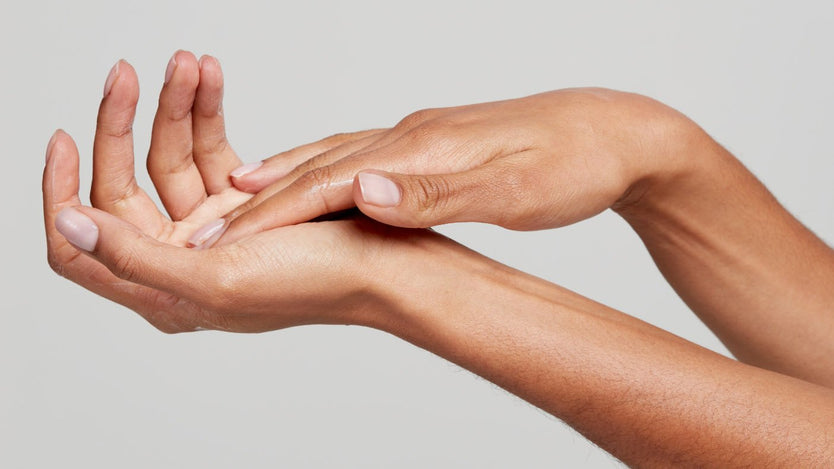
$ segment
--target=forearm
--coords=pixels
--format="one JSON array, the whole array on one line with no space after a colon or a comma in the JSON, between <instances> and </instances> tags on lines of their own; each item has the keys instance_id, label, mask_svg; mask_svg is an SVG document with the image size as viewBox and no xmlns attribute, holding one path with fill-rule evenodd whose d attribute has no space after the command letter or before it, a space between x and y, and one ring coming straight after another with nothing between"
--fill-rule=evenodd
<instances>
[{"instance_id":1,"label":"forearm","mask_svg":"<svg viewBox=\"0 0 834 469\"><path fill-rule=\"evenodd\" d=\"M429 250L399 261L412 267L387 276L389 308L369 323L461 365L555 415L625 462L640 465L693 465L702 466L827 464L834 461L830 421L834 421L834 394L824 388L733 361L642 322L556 286L488 261L463 249L442 254ZM415 270L422 272L420 276L408 275Z\"/></svg>"},{"instance_id":2,"label":"forearm","mask_svg":"<svg viewBox=\"0 0 834 469\"><path fill-rule=\"evenodd\" d=\"M834 252L786 211L757 179L731 155L700 130L693 128L668 157L677 170L638 182L631 202L618 210L642 238L660 269L678 293L740 360L829 386L834 386L834 318Z\"/></svg>"}]
</instances>

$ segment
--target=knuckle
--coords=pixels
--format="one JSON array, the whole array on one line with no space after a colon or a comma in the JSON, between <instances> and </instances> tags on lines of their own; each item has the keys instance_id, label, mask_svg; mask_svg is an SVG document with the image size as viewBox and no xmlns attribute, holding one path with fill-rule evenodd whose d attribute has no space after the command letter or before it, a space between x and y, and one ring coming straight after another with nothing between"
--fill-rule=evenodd
<instances>
[{"instance_id":1,"label":"knuckle","mask_svg":"<svg viewBox=\"0 0 834 469\"><path fill-rule=\"evenodd\" d=\"M105 136L117 139L122 139L131 136L133 131L133 124L130 120L126 122L100 122L99 124Z\"/></svg>"},{"instance_id":2,"label":"knuckle","mask_svg":"<svg viewBox=\"0 0 834 469\"><path fill-rule=\"evenodd\" d=\"M194 156L207 155L221 155L229 149L229 143L224 133L219 134L205 139L195 139L193 147L194 147Z\"/></svg>"},{"instance_id":3,"label":"knuckle","mask_svg":"<svg viewBox=\"0 0 834 469\"><path fill-rule=\"evenodd\" d=\"M428 108L430 109L424 109L413 112L402 119L395 127L402 130L406 130L420 125L432 119L438 115L439 111L438 109Z\"/></svg>"},{"instance_id":4,"label":"knuckle","mask_svg":"<svg viewBox=\"0 0 834 469\"><path fill-rule=\"evenodd\" d=\"M330 185L332 176L332 168L329 166L319 166L310 169L303 173L300 179L305 187L321 188L325 188Z\"/></svg>"},{"instance_id":5,"label":"knuckle","mask_svg":"<svg viewBox=\"0 0 834 469\"><path fill-rule=\"evenodd\" d=\"M442 212L444 206L449 192L449 186L447 181L443 178L431 177L416 177L414 187L415 205L419 213L430 214Z\"/></svg>"},{"instance_id":6,"label":"knuckle","mask_svg":"<svg viewBox=\"0 0 834 469\"><path fill-rule=\"evenodd\" d=\"M111 265L111 271L118 277L129 282L133 282L138 276L141 261L139 256L131 249L122 249L115 254Z\"/></svg>"},{"instance_id":7,"label":"knuckle","mask_svg":"<svg viewBox=\"0 0 834 469\"><path fill-rule=\"evenodd\" d=\"M319 167L326 166L325 159L325 153L322 153L311 158L299 164L292 172L298 179L303 176L307 173L314 170Z\"/></svg>"},{"instance_id":8,"label":"knuckle","mask_svg":"<svg viewBox=\"0 0 834 469\"><path fill-rule=\"evenodd\" d=\"M47 254L47 261L52 271L60 276L64 277L64 264L60 260L56 254L50 250Z\"/></svg>"},{"instance_id":9,"label":"knuckle","mask_svg":"<svg viewBox=\"0 0 834 469\"><path fill-rule=\"evenodd\" d=\"M338 145L354 139L361 133L359 132L341 132L330 135L320 142L328 147L336 146Z\"/></svg>"},{"instance_id":10,"label":"knuckle","mask_svg":"<svg viewBox=\"0 0 834 469\"><path fill-rule=\"evenodd\" d=\"M432 153L454 149L456 140L460 134L457 122L452 120L443 118L439 119L430 120L412 128L401 137L406 141L406 145L414 149L419 152L431 150Z\"/></svg>"}]
</instances>

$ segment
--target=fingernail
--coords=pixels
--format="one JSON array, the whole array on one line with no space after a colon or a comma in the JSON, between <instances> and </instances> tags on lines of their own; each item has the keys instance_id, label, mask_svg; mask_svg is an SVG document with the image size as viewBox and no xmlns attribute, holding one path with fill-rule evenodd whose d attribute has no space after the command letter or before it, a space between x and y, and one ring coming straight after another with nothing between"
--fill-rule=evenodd
<instances>
[{"instance_id":1,"label":"fingernail","mask_svg":"<svg viewBox=\"0 0 834 469\"><path fill-rule=\"evenodd\" d=\"M215 62L215 66L216 64L219 68L219 61L215 58L209 55L203 55L199 60L199 65L201 69L206 61L211 60Z\"/></svg>"},{"instance_id":2,"label":"fingernail","mask_svg":"<svg viewBox=\"0 0 834 469\"><path fill-rule=\"evenodd\" d=\"M80 249L91 252L95 249L99 233L99 229L93 220L79 211L71 207L68 207L61 210L57 215L55 221L55 227L71 244Z\"/></svg>"},{"instance_id":3,"label":"fingernail","mask_svg":"<svg viewBox=\"0 0 834 469\"><path fill-rule=\"evenodd\" d=\"M170 80L176 68L177 64L176 60L176 56L179 51L177 51L170 59L165 72L164 84L167 84Z\"/></svg>"},{"instance_id":4,"label":"fingernail","mask_svg":"<svg viewBox=\"0 0 834 469\"><path fill-rule=\"evenodd\" d=\"M51 137L47 146L46 152L45 161L48 162L51 156L53 147L55 143L59 130L56 130Z\"/></svg>"},{"instance_id":5,"label":"fingernail","mask_svg":"<svg viewBox=\"0 0 834 469\"><path fill-rule=\"evenodd\" d=\"M202 246L207 240L218 233L225 226L225 219L217 219L205 225L196 231L187 242L187 247L194 248Z\"/></svg>"},{"instance_id":6,"label":"fingernail","mask_svg":"<svg viewBox=\"0 0 834 469\"><path fill-rule=\"evenodd\" d=\"M106 97L108 96L116 79L118 78L119 70L119 66L122 60L119 60L111 69L106 80L104 88L103 96Z\"/></svg>"},{"instance_id":7,"label":"fingernail","mask_svg":"<svg viewBox=\"0 0 834 469\"><path fill-rule=\"evenodd\" d=\"M260 161L243 165L237 168L230 173L230 176L237 178L250 173L256 170L262 166L264 162Z\"/></svg>"},{"instance_id":8,"label":"fingernail","mask_svg":"<svg viewBox=\"0 0 834 469\"><path fill-rule=\"evenodd\" d=\"M392 207L398 205L401 199L401 193L399 187L392 181L382 176L372 173L359 173L358 177L362 199L366 203L382 207Z\"/></svg>"}]
</instances>

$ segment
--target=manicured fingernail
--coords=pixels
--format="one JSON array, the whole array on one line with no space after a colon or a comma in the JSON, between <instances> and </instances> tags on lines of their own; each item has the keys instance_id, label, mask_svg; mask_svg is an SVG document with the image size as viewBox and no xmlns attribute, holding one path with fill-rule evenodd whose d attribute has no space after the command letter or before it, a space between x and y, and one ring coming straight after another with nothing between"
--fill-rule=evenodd
<instances>
[{"instance_id":1,"label":"manicured fingernail","mask_svg":"<svg viewBox=\"0 0 834 469\"><path fill-rule=\"evenodd\" d=\"M222 230L225 224L225 219L217 219L205 225L196 231L187 242L188 247L194 248L202 246L210 238Z\"/></svg>"},{"instance_id":2,"label":"manicured fingernail","mask_svg":"<svg viewBox=\"0 0 834 469\"><path fill-rule=\"evenodd\" d=\"M93 220L79 211L71 207L68 207L61 210L57 215L55 221L55 227L71 244L80 249L91 252L95 249L99 233L99 229Z\"/></svg>"},{"instance_id":3,"label":"manicured fingernail","mask_svg":"<svg viewBox=\"0 0 834 469\"><path fill-rule=\"evenodd\" d=\"M176 68L177 64L176 60L176 56L179 51L177 51L170 59L165 72L164 84L167 84L170 80Z\"/></svg>"},{"instance_id":4,"label":"manicured fingernail","mask_svg":"<svg viewBox=\"0 0 834 469\"><path fill-rule=\"evenodd\" d=\"M114 83L118 77L119 71L119 66L122 60L119 60L111 69L106 80L104 88L103 96L106 97L109 95L111 90Z\"/></svg>"},{"instance_id":5,"label":"manicured fingernail","mask_svg":"<svg viewBox=\"0 0 834 469\"><path fill-rule=\"evenodd\" d=\"M262 166L264 162L260 161L243 165L237 168L230 173L231 178L232 177L238 178L250 173L256 170Z\"/></svg>"},{"instance_id":6,"label":"manicured fingernail","mask_svg":"<svg viewBox=\"0 0 834 469\"><path fill-rule=\"evenodd\" d=\"M361 195L365 203L382 207L392 207L398 205L401 199L401 193L399 187L392 181L382 176L372 173L363 173L358 174Z\"/></svg>"},{"instance_id":7,"label":"manicured fingernail","mask_svg":"<svg viewBox=\"0 0 834 469\"><path fill-rule=\"evenodd\" d=\"M45 161L48 162L51 156L53 147L55 143L57 135L60 130L56 130L51 137L47 146L46 152Z\"/></svg>"}]
</instances>

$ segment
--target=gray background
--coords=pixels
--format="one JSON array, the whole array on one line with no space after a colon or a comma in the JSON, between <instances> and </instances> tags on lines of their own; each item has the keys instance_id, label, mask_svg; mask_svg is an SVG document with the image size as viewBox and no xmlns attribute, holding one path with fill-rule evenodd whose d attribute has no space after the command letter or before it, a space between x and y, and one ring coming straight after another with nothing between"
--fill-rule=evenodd
<instances>
[{"instance_id":1,"label":"gray background","mask_svg":"<svg viewBox=\"0 0 834 469\"><path fill-rule=\"evenodd\" d=\"M41 222L40 183L44 148L54 128L62 127L77 139L82 155L82 187L88 187L91 143L97 106L107 71L122 56L137 68L143 93L136 122L137 156L146 154L153 111L167 61L177 47L218 56L227 75L226 113L231 141L247 162L335 132L390 125L415 109L515 97L568 86L599 85L649 94L687 113L748 165L793 213L830 243L834 237L834 161L832 157L834 8L833 2L483 2L246 2L248 1L16 2L5 5L0 20L0 127L4 167L0 323L0 467L612 467L619 463L555 419L456 366L383 333L356 327L306 327L258 335L208 333L168 336L158 332L134 314L54 275L47 266ZM636 236L615 216L609 213L557 232L518 233L481 225L454 225L441 230L486 255L563 285L720 352L727 353L666 286Z\"/></svg>"}]
</instances>

